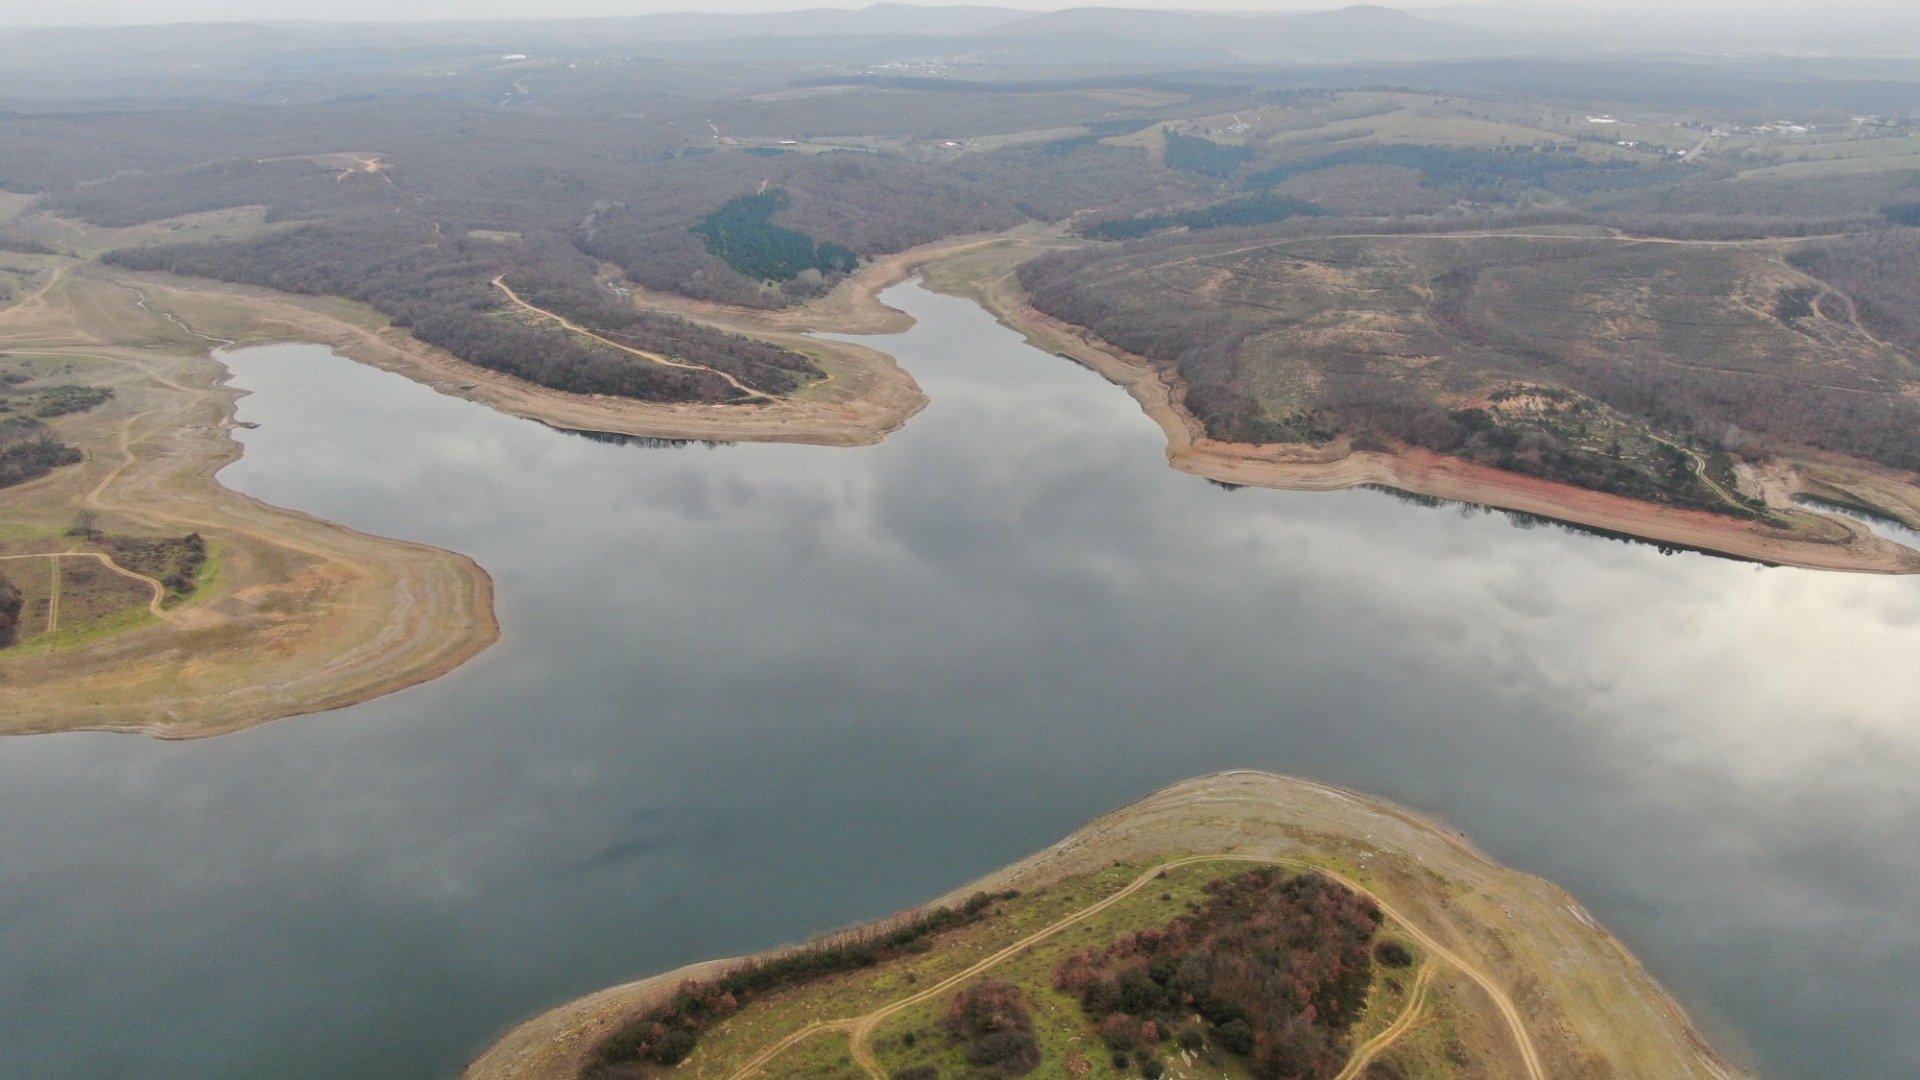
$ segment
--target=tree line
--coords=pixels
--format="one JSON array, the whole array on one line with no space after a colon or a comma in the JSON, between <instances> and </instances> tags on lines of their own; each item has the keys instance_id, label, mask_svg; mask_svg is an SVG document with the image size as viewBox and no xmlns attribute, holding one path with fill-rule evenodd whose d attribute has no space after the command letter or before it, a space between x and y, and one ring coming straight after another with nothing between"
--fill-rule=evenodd
<instances>
[{"instance_id":1,"label":"tree line","mask_svg":"<svg viewBox=\"0 0 1920 1080\"><path fill-rule=\"evenodd\" d=\"M4 573L0 573L0 648L7 648L17 643L19 620L24 601L21 591Z\"/></svg>"},{"instance_id":2,"label":"tree line","mask_svg":"<svg viewBox=\"0 0 1920 1080\"><path fill-rule=\"evenodd\" d=\"M1095 239L1114 241L1139 238L1154 232L1176 228L1197 231L1228 227L1244 227L1276 223L1298 216L1322 216L1327 212L1312 202L1288 196L1262 193L1233 199L1204 208L1098 222L1081 230L1082 235Z\"/></svg>"},{"instance_id":3,"label":"tree line","mask_svg":"<svg viewBox=\"0 0 1920 1080\"><path fill-rule=\"evenodd\" d=\"M990 914L993 904L1018 893L976 893L955 907L930 909L889 923L859 928L809 945L735 967L714 979L684 981L670 998L625 1022L594 1047L580 1073L582 1080L637 1080L654 1074L654 1068L675 1066L693 1051L701 1034L762 996L838 974L870 968L919 949L933 936L974 923Z\"/></svg>"}]
</instances>

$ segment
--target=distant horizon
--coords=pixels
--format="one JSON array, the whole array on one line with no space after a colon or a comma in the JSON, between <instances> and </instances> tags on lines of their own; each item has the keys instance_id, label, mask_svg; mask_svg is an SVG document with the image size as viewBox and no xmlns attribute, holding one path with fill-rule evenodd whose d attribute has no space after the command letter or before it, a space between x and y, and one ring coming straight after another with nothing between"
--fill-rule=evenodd
<instances>
[{"instance_id":1,"label":"distant horizon","mask_svg":"<svg viewBox=\"0 0 1920 1080\"><path fill-rule=\"evenodd\" d=\"M666 15L763 15L825 10L859 10L877 5L869 2L784 2L780 0L717 0L711 3L637 3L632 0L563 0L531 15L519 0L71 0L61 5L63 19L48 20L45 0L0 0L0 28L19 29L154 26L206 23L417 24L480 22L543 22ZM947 3L936 0L886 0L895 6L1000 8L1035 13L1085 8L1247 15L1310 13L1356 7L1387 7L1444 19L1451 13L1472 14L1483 20L1507 8L1520 19L1561 18L1575 19L1650 14L1687 23L1722 17L1741 18L1749 30L1756 15L1790 24L1850 19L1920 23L1920 15L1907 0L1840 0L1766 5L1762 12L1739 0L1629 0L1625 4L1598 0L1410 0L1382 3L1350 3L1289 0L1203 4L1149 0L1107 4L1057 3L1010 0L982 3Z\"/></svg>"}]
</instances>

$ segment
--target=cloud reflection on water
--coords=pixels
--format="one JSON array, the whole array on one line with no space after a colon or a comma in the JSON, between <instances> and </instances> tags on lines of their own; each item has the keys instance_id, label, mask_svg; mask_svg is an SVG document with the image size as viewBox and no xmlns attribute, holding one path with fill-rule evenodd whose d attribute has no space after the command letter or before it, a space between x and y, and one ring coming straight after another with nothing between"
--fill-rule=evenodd
<instances>
[{"instance_id":1,"label":"cloud reflection on water","mask_svg":"<svg viewBox=\"0 0 1920 1080\"><path fill-rule=\"evenodd\" d=\"M1247 765L1322 777L1438 812L1495 854L1566 884L1698 1009L1743 1031L1774 1076L1920 1075L1903 1025L1920 1005L1920 602L1915 581L1774 570L1511 524L1497 515L1409 506L1376 493L1231 492L1167 469L1159 433L1121 391L1016 339L969 304L906 287L890 295L923 322L888 342L930 393L930 408L882 447L620 447L518 422L304 346L251 350L235 359L249 451L224 479L269 501L470 553L497 576L505 641L454 677L363 706L187 747L89 735L1 742L0 1043L19 1046L24 1076L282 1072L292 1060L337 1077L448 1073L502 1026L557 999L669 964L776 943L923 899L1054 839L1097 812L1198 771ZM128 1033L76 1069L68 1047L108 1007Z\"/></svg>"}]
</instances>

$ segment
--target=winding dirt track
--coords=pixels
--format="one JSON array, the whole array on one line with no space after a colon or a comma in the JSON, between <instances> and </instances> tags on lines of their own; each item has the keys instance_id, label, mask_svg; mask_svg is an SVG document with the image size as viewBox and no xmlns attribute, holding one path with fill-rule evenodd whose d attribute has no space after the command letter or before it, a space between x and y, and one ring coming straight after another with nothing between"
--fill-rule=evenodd
<instances>
[{"instance_id":1,"label":"winding dirt track","mask_svg":"<svg viewBox=\"0 0 1920 1080\"><path fill-rule=\"evenodd\" d=\"M62 588L61 562L56 558L50 561L50 579L47 624L47 633L51 634L58 631L59 602Z\"/></svg>"},{"instance_id":2,"label":"winding dirt track","mask_svg":"<svg viewBox=\"0 0 1920 1080\"><path fill-rule=\"evenodd\" d=\"M1701 1080L1740 1080L1748 1074L1716 1054L1675 1001L1562 888L1488 860L1456 832L1384 801L1307 780L1239 769L1184 781L1099 817L1047 848L930 901L930 906L951 906L978 892L1032 891L1123 863L1162 869L1168 860L1287 865L1321 872L1358 864L1392 904L1380 908L1414 944L1440 937L1452 950L1421 949L1423 962L1458 986L1443 964L1464 955L1475 964L1464 976L1496 991L1488 1000L1459 986L1476 1053L1496 1076L1527 1077L1585 1075L1601 1062L1615 1075ZM685 979L709 979L752 958L733 958L655 975L562 1003L508 1030L468 1066L462 1080L574 1080L603 1040L643 1011L663 1003ZM849 1016L801 1025L762 1050L737 1048L722 1061L696 1054L685 1067L689 1074L748 1077L793 1047L821 1033L851 1034L866 1016ZM862 1077L872 1057L861 1040L849 1038L849 1054L864 1053ZM1432 1017L1432 986L1422 1016ZM1521 999L1497 992L1503 984Z\"/></svg>"},{"instance_id":3,"label":"winding dirt track","mask_svg":"<svg viewBox=\"0 0 1920 1080\"><path fill-rule=\"evenodd\" d=\"M686 370L702 371L720 377L737 390L750 396L769 401L776 400L772 395L749 386L729 373L704 365L674 360L661 354L624 345L586 328L559 314L532 304L521 297L506 283L502 274L490 282L522 309L553 321L568 330L659 365Z\"/></svg>"},{"instance_id":4,"label":"winding dirt track","mask_svg":"<svg viewBox=\"0 0 1920 1080\"><path fill-rule=\"evenodd\" d=\"M92 360L117 398L96 412L64 422L86 461L9 491L10 510L54 534L81 508L146 527L200 532L221 549L219 582L184 605L171 606L165 586L97 551L15 551L8 557L48 559L53 568L86 557L145 587L151 622L74 645L0 657L0 735L85 729L136 732L174 739L219 734L286 716L341 707L425 681L453 669L498 640L490 577L467 557L415 544L373 537L234 494L214 478L241 450L230 436L236 392L222 385L222 368L199 358L203 346L230 343L147 299L153 294L84 271L67 273L44 296L45 306L0 311L12 354ZM255 326L250 309L201 306L203 316ZM69 621L70 602L50 614L56 626Z\"/></svg>"},{"instance_id":5,"label":"winding dirt track","mask_svg":"<svg viewBox=\"0 0 1920 1080\"><path fill-rule=\"evenodd\" d=\"M112 572L146 585L153 592L148 607L149 612L158 618L169 619L174 615L162 606L166 592L165 587L160 581L119 565L109 555L99 552L43 552L0 556L0 561L35 559L48 559L54 562L55 584L51 593L49 616L49 633L56 629L59 590L58 579L58 562L65 558L94 558Z\"/></svg>"},{"instance_id":6,"label":"winding dirt track","mask_svg":"<svg viewBox=\"0 0 1920 1080\"><path fill-rule=\"evenodd\" d=\"M1147 887L1166 870L1200 863L1233 862L1283 866L1322 874L1373 900L1385 915L1435 957L1458 969L1485 992L1507 1023L1529 1080L1546 1080L1547 1075L1518 1010L1509 995L1484 972L1436 940L1366 888L1346 876L1300 859L1226 855L1205 855L1178 859L1156 865L1116 892L992 954L936 984L863 1015L835 1021L813 1021L760 1053L732 1075L731 1080L746 1080L786 1050L818 1034L834 1030L848 1032L852 1057L873 1080L885 1080L886 1073L867 1043L880 1024L895 1014L948 992L1063 931L1107 909ZM1385 1042L1374 1040L1368 1044L1376 1054L1411 1025L1424 985L1419 985L1406 1013L1387 1030L1395 1033ZM1422 971L1422 981L1433 965L1429 963Z\"/></svg>"},{"instance_id":7,"label":"winding dirt track","mask_svg":"<svg viewBox=\"0 0 1920 1080\"><path fill-rule=\"evenodd\" d=\"M1390 1025L1357 1049L1335 1080L1356 1080L1371 1062L1406 1034L1423 1015L1426 994L1436 967L1433 963L1422 964L1417 975L1404 1010Z\"/></svg>"}]
</instances>

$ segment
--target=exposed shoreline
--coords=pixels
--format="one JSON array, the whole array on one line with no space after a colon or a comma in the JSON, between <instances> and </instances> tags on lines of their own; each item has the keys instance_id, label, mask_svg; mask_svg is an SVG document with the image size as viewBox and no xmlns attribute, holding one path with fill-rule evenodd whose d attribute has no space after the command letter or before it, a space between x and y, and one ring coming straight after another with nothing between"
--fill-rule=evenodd
<instances>
[{"instance_id":1,"label":"exposed shoreline","mask_svg":"<svg viewBox=\"0 0 1920 1080\"><path fill-rule=\"evenodd\" d=\"M1393 452L1223 442L1206 436L1201 422L1184 409L1178 377L1030 306L1010 274L1009 247L1035 253L1062 240L1051 229L1027 226L1004 232L951 238L875 259L819 300L779 310L748 309L633 289L636 305L815 354L831 378L770 404L674 405L556 391L478 367L415 340L400 329L371 325L338 302L295 297L243 286L141 275L141 281L180 302L191 297L237 299L290 332L253 340L319 341L359 361L403 375L441 392L559 428L664 439L784 442L850 446L880 443L926 405L925 394L891 356L863 345L826 340L814 334L881 335L904 332L914 320L879 300L879 293L917 273L928 272L930 285L967 296L1041 347L1091 368L1129 392L1166 435L1168 462L1176 469L1229 484L1326 492L1370 484L1515 511L1618 535L1769 564L1824 570L1888 574L1920 573L1920 552L1883 539L1859 521L1809 511L1793 502L1801 494L1895 505L1920 514L1920 488L1856 462L1841 460L1774 465L1749 471L1771 506L1794 521L1793 529L1607 494L1409 447ZM968 274L963 264L982 252L991 275L959 285L939 278Z\"/></svg>"},{"instance_id":2,"label":"exposed shoreline","mask_svg":"<svg viewBox=\"0 0 1920 1080\"><path fill-rule=\"evenodd\" d=\"M1010 271L1024 255L1063 242L1050 231L1032 225L1002 233L953 238L876 259L820 300L775 312L735 308L638 291L637 304L810 352L831 376L791 398L763 405L669 405L555 391L472 365L415 340L345 300L293 296L245 286L91 267L64 288L138 287L173 324L136 342L125 325L104 336L77 326L49 303L8 312L27 333L24 347L73 348L192 342L223 334L242 346L278 342L315 343L439 391L558 428L671 439L865 445L881 442L927 404L919 386L890 356L865 346L820 339L815 333L873 335L903 332L914 320L879 300L880 292L921 272L932 287L966 296L1040 347L1085 365L1127 390L1164 432L1172 467L1227 483L1322 492L1370 484L1516 511L1649 541L1779 565L1888 574L1920 572L1920 553L1878 537L1861 522L1792 508L1800 493L1920 512L1920 488L1843 459L1749 470L1771 504L1794 512L1798 532L1599 493L1419 450L1384 453L1227 443L1207 438L1199 421L1185 410L1177 378L1027 304ZM0 733L84 730L136 732L164 738L205 737L285 717L344 707L441 677L498 641L490 576L467 556L375 537L238 496L213 477L243 451L228 435L236 395L218 375L195 406L221 409L217 424L180 420L178 431L148 435L181 442L217 430L219 441L156 457L178 475L142 481L147 489L186 481L278 519L272 527L251 530L258 543L330 530L407 557L352 559L353 571L326 579L321 591L372 589L359 604L405 601L403 613L315 670L197 698L171 683L147 702L99 701L101 683L162 684L162 667L138 659L153 653L169 626L145 626L38 663L34 679L0 667L0 702L9 718ZM147 505L128 512L151 521L218 530L219 510L189 516ZM313 667L326 646L283 647L271 667L286 672L300 652ZM341 558L337 543L301 549L307 556ZM218 622L202 612L189 618L201 631ZM57 706L62 722L39 715Z\"/></svg>"},{"instance_id":3,"label":"exposed shoreline","mask_svg":"<svg viewBox=\"0 0 1920 1080\"><path fill-rule=\"evenodd\" d=\"M1184 781L1096 819L1058 843L930 902L927 907L946 905L979 890L1032 889L1120 861L1138 862L1173 855L1304 856L1353 874L1510 988L1528 988L1514 998L1551 1075L1572 1075L1596 1053L1626 1074L1729 1079L1743 1074L1709 1046L1686 1015L1625 948L1554 884L1494 863L1442 826L1381 800L1315 782L1241 770ZM572 1080L593 1046L625 1018L661 1000L685 978L708 977L751 957L699 964L595 992L542 1013L501 1036L464 1071L462 1080ZM1388 866L1403 866L1414 872L1395 874Z\"/></svg>"},{"instance_id":4,"label":"exposed shoreline","mask_svg":"<svg viewBox=\"0 0 1920 1080\"><path fill-rule=\"evenodd\" d=\"M926 405L926 398L912 378L886 354L860 345L817 339L798 332L710 322L717 329L756 336L812 355L829 376L792 396L767 403L692 404L648 402L608 395L577 394L553 389L471 364L378 321L367 311L343 301L294 296L248 286L154 274L120 272L114 279L139 283L176 311L239 303L249 308L249 325L228 327L223 332L246 344L292 341L324 344L354 360L404 376L444 394L557 427L656 438L722 441L760 441L842 446L878 444ZM189 314L189 321L202 327L220 325Z\"/></svg>"},{"instance_id":5,"label":"exposed shoreline","mask_svg":"<svg viewBox=\"0 0 1920 1080\"><path fill-rule=\"evenodd\" d=\"M0 735L102 730L181 740L229 733L281 718L348 706L438 678L473 659L499 639L491 575L465 555L411 542L375 536L234 492L216 477L245 451L232 434L239 391L226 384L230 374L195 331L135 302L133 294L83 275L68 274L53 301L0 312L11 351L88 357L116 394L106 405L70 422L70 436L87 453L84 462L7 491L18 519L55 534L82 508L112 522L167 534L201 532L219 552L219 577L176 605L152 608L145 623L49 651L23 646L0 653Z\"/></svg>"},{"instance_id":6,"label":"exposed shoreline","mask_svg":"<svg viewBox=\"0 0 1920 1080\"><path fill-rule=\"evenodd\" d=\"M443 393L556 428L649 438L855 446L879 444L928 404L923 391L891 355L864 345L825 339L814 335L878 336L904 332L915 324L912 317L879 301L878 294L910 277L927 263L1014 240L1048 236L1044 228L1027 226L1005 232L953 237L874 259L817 300L783 309L764 310L705 302L628 286L638 307L676 316L722 331L753 337L814 356L829 377L769 403L662 403L557 390L472 364L386 324L370 310L336 298L303 296L215 280L91 266L102 279L154 293L162 308L185 312L188 324L232 337L239 345L291 342L322 344L354 360L401 375ZM228 304L245 306L244 319L221 307Z\"/></svg>"},{"instance_id":7,"label":"exposed shoreline","mask_svg":"<svg viewBox=\"0 0 1920 1080\"><path fill-rule=\"evenodd\" d=\"M931 281L932 286L974 299L1004 324L1047 351L1085 365L1126 390L1166 434L1168 459L1173 468L1226 483L1290 490L1329 491L1371 484L1519 512L1645 540L1770 564L1812 569L1885 574L1920 574L1920 552L1878 537L1866 525L1836 516L1811 513L1791 503L1793 495L1845 493L1872 503L1857 491L1907 487L1858 463L1809 463L1802 468L1779 466L1755 471L1772 507L1793 517L1799 527L1793 531L1708 512L1670 507L1510 472L1412 447L1389 453L1354 451L1335 446L1309 447L1231 443L1206 437L1201 421L1186 410L1179 378L1080 329L1039 311L1029 303L1011 273L1015 261L998 260L983 273L952 266L950 279ZM931 276L946 277L928 260Z\"/></svg>"},{"instance_id":8,"label":"exposed shoreline","mask_svg":"<svg viewBox=\"0 0 1920 1080\"><path fill-rule=\"evenodd\" d=\"M91 352L141 371L129 385L158 382L163 403L124 420L123 463L111 467L95 453L76 473L56 473L9 493L46 492L55 513L97 480L116 497L99 508L155 527L201 530L248 547L243 563L290 561L302 569L293 583L244 579L216 596L199 595L165 619L51 653L0 653L0 735L92 730L185 740L229 733L284 718L343 708L437 679L464 665L500 639L491 576L466 554L367 534L300 512L273 507L224 487L216 474L245 453L231 433L239 392L226 385L231 373L207 345L315 344L447 394L558 428L661 438L865 445L881 441L927 404L917 384L890 356L861 345L815 339L802 326L748 325L700 313L700 321L809 352L830 376L791 398L762 405L670 405L556 391L478 367L426 345L348 302L204 280L125 272L83 261L68 266L60 295L0 312L12 348ZM919 259L981 242L971 237L878 260L837 289L832 302L843 313L862 313L861 331L890 332L912 326L912 319L873 300L879 291L905 278ZM95 317L123 296L137 312L85 326L78 307ZM177 353L162 360L146 348L156 344ZM839 323L806 309L806 321ZM291 615L262 614L292 604Z\"/></svg>"}]
</instances>

